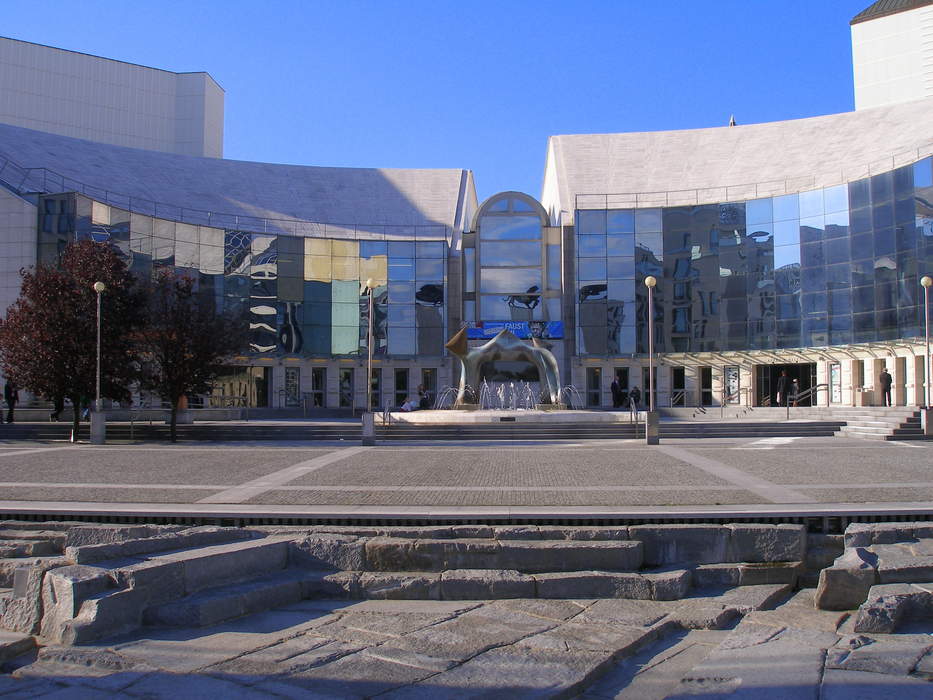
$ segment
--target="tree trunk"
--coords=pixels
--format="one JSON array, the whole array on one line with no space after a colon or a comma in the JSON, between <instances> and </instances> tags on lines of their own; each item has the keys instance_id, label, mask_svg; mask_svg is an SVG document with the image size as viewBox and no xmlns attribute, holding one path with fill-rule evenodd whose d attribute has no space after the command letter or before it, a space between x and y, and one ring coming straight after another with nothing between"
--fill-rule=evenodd
<instances>
[{"instance_id":1,"label":"tree trunk","mask_svg":"<svg viewBox=\"0 0 933 700\"><path fill-rule=\"evenodd\" d=\"M171 402L170 421L170 441L173 443L177 442L176 426L179 398L173 398Z\"/></svg>"}]
</instances>

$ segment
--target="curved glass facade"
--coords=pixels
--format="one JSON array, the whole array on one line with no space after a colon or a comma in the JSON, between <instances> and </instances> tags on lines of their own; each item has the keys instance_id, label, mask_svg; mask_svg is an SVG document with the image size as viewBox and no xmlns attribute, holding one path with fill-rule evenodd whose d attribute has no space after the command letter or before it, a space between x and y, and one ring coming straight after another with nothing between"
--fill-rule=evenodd
<instances>
[{"instance_id":1,"label":"curved glass facade","mask_svg":"<svg viewBox=\"0 0 933 700\"><path fill-rule=\"evenodd\" d=\"M215 308L229 313L249 329L249 353L260 356L334 357L357 355L366 351L369 303L364 281L375 280L373 315L374 355L441 356L445 340L446 264L449 246L436 226L423 231L411 226L410 237L391 240L351 240L277 235L188 224L127 212L77 194L45 196L40 206L39 261L53 261L69 240L89 238L110 242L123 252L134 273L145 279L160 267L171 267L195 280L199 292L212 298Z\"/></svg>"},{"instance_id":2,"label":"curved glass facade","mask_svg":"<svg viewBox=\"0 0 933 700\"><path fill-rule=\"evenodd\" d=\"M821 346L873 342L921 335L922 292L918 278L933 269L933 176L929 157L914 164L843 185L765 199L654 209L583 209L576 211L576 258L577 354L599 356L647 352L647 293L642 281L649 274L660 279L655 294L655 349L659 352L693 352Z\"/></svg>"}]
</instances>

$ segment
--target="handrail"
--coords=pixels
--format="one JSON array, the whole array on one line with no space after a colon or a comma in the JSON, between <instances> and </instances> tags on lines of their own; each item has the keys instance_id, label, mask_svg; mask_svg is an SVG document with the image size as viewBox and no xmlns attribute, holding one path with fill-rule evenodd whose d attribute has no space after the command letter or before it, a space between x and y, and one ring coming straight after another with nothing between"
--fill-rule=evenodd
<instances>
[{"instance_id":1,"label":"handrail","mask_svg":"<svg viewBox=\"0 0 933 700\"><path fill-rule=\"evenodd\" d=\"M0 153L0 180L20 194L33 193L76 192L108 205L139 214L183 223L213 227L221 229L249 231L255 233L290 234L304 237L345 238L356 240L388 240L396 238L399 232L414 230L414 237L421 240L451 240L451 227L441 223L395 224L321 222L295 218L269 218L191 208L114 192L78 181L44 167L24 167ZM433 237L422 232L438 231Z\"/></svg>"},{"instance_id":2,"label":"handrail","mask_svg":"<svg viewBox=\"0 0 933 700\"><path fill-rule=\"evenodd\" d=\"M751 388L747 387L740 387L736 392L729 394L724 386L721 392L720 410L721 408L721 418L724 417L724 409L727 404L734 399L738 398L741 405L741 398L744 394L746 397L746 406L748 403L747 397Z\"/></svg>"},{"instance_id":3,"label":"handrail","mask_svg":"<svg viewBox=\"0 0 933 700\"><path fill-rule=\"evenodd\" d=\"M669 400L670 407L674 407L674 404L685 398L686 394L686 390L679 390L679 391L672 393Z\"/></svg>"},{"instance_id":4,"label":"handrail","mask_svg":"<svg viewBox=\"0 0 933 700\"><path fill-rule=\"evenodd\" d=\"M638 418L638 410L637 405L633 399L629 397L629 413L630 423L634 422L637 432Z\"/></svg>"}]
</instances>

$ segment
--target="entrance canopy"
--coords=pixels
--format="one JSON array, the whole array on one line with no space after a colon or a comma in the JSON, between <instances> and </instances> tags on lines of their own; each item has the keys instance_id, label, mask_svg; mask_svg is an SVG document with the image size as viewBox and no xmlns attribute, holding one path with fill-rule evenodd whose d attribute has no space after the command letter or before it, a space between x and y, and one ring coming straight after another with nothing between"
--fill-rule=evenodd
<instances>
[{"instance_id":1,"label":"entrance canopy","mask_svg":"<svg viewBox=\"0 0 933 700\"><path fill-rule=\"evenodd\" d=\"M839 362L846 360L878 359L901 356L923 356L925 351L925 339L917 337L912 338L856 344L801 348L687 353L658 353L657 358L659 364L690 367L717 365L738 365L750 367L754 365L812 363L822 361L832 361Z\"/></svg>"}]
</instances>

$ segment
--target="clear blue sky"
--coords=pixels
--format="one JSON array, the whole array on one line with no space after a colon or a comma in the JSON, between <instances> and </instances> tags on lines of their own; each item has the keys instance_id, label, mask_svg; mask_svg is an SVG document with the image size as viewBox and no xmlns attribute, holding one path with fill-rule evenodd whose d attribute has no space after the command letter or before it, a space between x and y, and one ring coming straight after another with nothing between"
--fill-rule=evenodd
<instances>
[{"instance_id":1,"label":"clear blue sky","mask_svg":"<svg viewBox=\"0 0 933 700\"><path fill-rule=\"evenodd\" d=\"M6 0L0 6L0 35L175 71L208 71L226 91L225 155L229 158L310 165L365 167L468 168L474 171L480 200L500 190L515 189L539 196L549 134L617 132L724 126L732 113L740 124L798 118L853 109L849 20L872 0L725 0L698 2L683 0L523 0L382 0L222 0L100 0L64 1Z\"/></svg>"}]
</instances>

